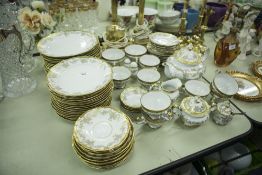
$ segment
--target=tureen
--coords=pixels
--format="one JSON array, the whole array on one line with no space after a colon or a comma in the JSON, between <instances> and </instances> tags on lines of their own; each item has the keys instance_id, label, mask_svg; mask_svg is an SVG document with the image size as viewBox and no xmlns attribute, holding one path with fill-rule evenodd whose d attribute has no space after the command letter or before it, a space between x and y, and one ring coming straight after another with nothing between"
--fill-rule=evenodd
<instances>
[{"instance_id":1,"label":"tureen","mask_svg":"<svg viewBox=\"0 0 262 175\"><path fill-rule=\"evenodd\" d=\"M180 105L179 110L180 108L180 112L181 113L177 114L181 116L183 121L186 126L197 126L202 124L209 119L210 107L206 101L200 97L195 96L191 96L183 99Z\"/></svg>"},{"instance_id":2,"label":"tureen","mask_svg":"<svg viewBox=\"0 0 262 175\"><path fill-rule=\"evenodd\" d=\"M206 57L199 52L195 49L194 48L192 44L190 44L185 47L178 50L171 56L169 57L165 63L163 63L164 67L165 67L164 72L167 77L170 78L176 77L182 79L197 79L201 77L205 70L205 66L204 64Z\"/></svg>"},{"instance_id":3,"label":"tureen","mask_svg":"<svg viewBox=\"0 0 262 175\"><path fill-rule=\"evenodd\" d=\"M233 114L234 115L231 107L230 106L230 102L228 101L223 101L225 102L221 102L216 105L215 109L211 112L212 118L215 123L219 125L225 125L229 123L233 118Z\"/></svg>"}]
</instances>

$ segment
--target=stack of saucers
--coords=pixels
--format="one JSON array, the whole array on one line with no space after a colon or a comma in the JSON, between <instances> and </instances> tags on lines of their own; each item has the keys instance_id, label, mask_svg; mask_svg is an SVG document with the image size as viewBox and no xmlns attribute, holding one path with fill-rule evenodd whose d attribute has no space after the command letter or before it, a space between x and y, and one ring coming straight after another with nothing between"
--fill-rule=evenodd
<instances>
[{"instance_id":1,"label":"stack of saucers","mask_svg":"<svg viewBox=\"0 0 262 175\"><path fill-rule=\"evenodd\" d=\"M165 58L173 54L176 49L177 51L180 41L176 36L168 33L157 32L152 34L149 37L149 42L147 46L148 51L152 54L156 55L163 59L163 57ZM166 60L161 60L162 62Z\"/></svg>"},{"instance_id":2,"label":"stack of saucers","mask_svg":"<svg viewBox=\"0 0 262 175\"><path fill-rule=\"evenodd\" d=\"M37 46L40 53L43 57L44 59L44 63L45 71L48 72L50 68L61 61L72 57L75 56L86 55L84 56L98 57L98 59L101 55L101 50L99 42L96 36L92 34L87 32L77 31L70 31L66 32L61 32L52 34L40 40Z\"/></svg>"},{"instance_id":3,"label":"stack of saucers","mask_svg":"<svg viewBox=\"0 0 262 175\"><path fill-rule=\"evenodd\" d=\"M139 87L130 87L128 88L127 88L121 93L120 98L120 102L122 107L129 112L141 113L141 104L140 100L143 94L147 93L147 91Z\"/></svg>"},{"instance_id":4,"label":"stack of saucers","mask_svg":"<svg viewBox=\"0 0 262 175\"><path fill-rule=\"evenodd\" d=\"M93 168L100 169L107 169L116 167L122 164L128 157L134 146L134 130L131 122L129 118L123 113L117 111L109 107L101 108L103 107L90 110L84 113L76 122L74 128L72 140L72 145L78 157L85 163L89 166Z\"/></svg>"},{"instance_id":5,"label":"stack of saucers","mask_svg":"<svg viewBox=\"0 0 262 175\"><path fill-rule=\"evenodd\" d=\"M58 115L66 119L71 120L75 120L82 114L86 111L97 107L104 106L109 106L111 102L112 98L113 85L112 76L112 69L110 65L103 61L95 58L87 57L76 57L74 58L68 59L61 62L51 68L47 75L48 85L51 95L52 106L56 111Z\"/></svg>"}]
</instances>

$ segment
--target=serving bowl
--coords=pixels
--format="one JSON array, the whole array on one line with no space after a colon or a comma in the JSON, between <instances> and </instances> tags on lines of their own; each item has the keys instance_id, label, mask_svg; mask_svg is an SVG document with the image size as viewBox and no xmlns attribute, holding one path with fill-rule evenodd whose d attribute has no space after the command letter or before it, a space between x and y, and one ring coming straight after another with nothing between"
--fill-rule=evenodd
<instances>
[{"instance_id":1,"label":"serving bowl","mask_svg":"<svg viewBox=\"0 0 262 175\"><path fill-rule=\"evenodd\" d=\"M179 19L181 12L174 10L166 10L168 11L164 11L158 14L158 18L160 19L163 24L165 24L169 25L173 24Z\"/></svg>"},{"instance_id":2,"label":"serving bowl","mask_svg":"<svg viewBox=\"0 0 262 175\"><path fill-rule=\"evenodd\" d=\"M148 90L149 90L151 86L159 81L161 76L159 72L156 69L152 68L146 68L139 70L137 74L137 78L139 83L145 88Z\"/></svg>"},{"instance_id":3,"label":"serving bowl","mask_svg":"<svg viewBox=\"0 0 262 175\"><path fill-rule=\"evenodd\" d=\"M127 68L123 66L117 66L113 67L113 78L114 84L116 89L121 89L125 87L128 80L131 76L131 71Z\"/></svg>"}]
</instances>

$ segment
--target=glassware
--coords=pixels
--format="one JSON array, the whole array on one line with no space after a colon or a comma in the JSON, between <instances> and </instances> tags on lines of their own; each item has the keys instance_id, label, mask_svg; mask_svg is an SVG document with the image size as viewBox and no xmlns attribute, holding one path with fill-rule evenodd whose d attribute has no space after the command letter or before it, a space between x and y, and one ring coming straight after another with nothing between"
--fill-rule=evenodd
<instances>
[{"instance_id":1,"label":"glassware","mask_svg":"<svg viewBox=\"0 0 262 175\"><path fill-rule=\"evenodd\" d=\"M216 46L214 54L215 62L216 65L220 67L224 67L227 66L233 62L237 57L240 53L239 40L238 40L236 35L237 29L233 27L232 29L231 27L230 33L223 38L219 40Z\"/></svg>"},{"instance_id":2,"label":"glassware","mask_svg":"<svg viewBox=\"0 0 262 175\"><path fill-rule=\"evenodd\" d=\"M2 76L3 88L4 96L11 97L16 97L21 96L27 94L31 92L35 89L36 85L36 81L29 75L25 69L25 67L23 67L21 58L23 55L23 44L21 35L15 27L13 25L13 28L8 30L1 29L0 32L0 58L1 56L0 63L0 71Z\"/></svg>"}]
</instances>

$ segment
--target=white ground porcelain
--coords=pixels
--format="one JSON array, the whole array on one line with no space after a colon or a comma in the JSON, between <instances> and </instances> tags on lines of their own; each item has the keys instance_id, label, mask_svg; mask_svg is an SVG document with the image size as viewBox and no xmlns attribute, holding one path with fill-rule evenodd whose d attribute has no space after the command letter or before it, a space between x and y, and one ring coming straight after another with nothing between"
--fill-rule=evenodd
<instances>
[{"instance_id":1,"label":"white ground porcelain","mask_svg":"<svg viewBox=\"0 0 262 175\"><path fill-rule=\"evenodd\" d=\"M64 57L75 56L90 51L98 42L97 37L94 35L86 32L76 31L70 31L66 32L61 32L52 34L43 39L39 41L38 46L38 51L42 54L46 56L53 57Z\"/></svg>"},{"instance_id":2,"label":"white ground porcelain","mask_svg":"<svg viewBox=\"0 0 262 175\"><path fill-rule=\"evenodd\" d=\"M216 75L214 79L214 84L218 91L226 95L230 96L235 95L238 91L238 85L235 79L229 75L225 73L220 73Z\"/></svg>"},{"instance_id":3,"label":"white ground porcelain","mask_svg":"<svg viewBox=\"0 0 262 175\"><path fill-rule=\"evenodd\" d=\"M119 81L128 79L128 77L129 79L131 75L131 71L127 68L123 66L117 66L113 67L113 80L119 80Z\"/></svg>"},{"instance_id":4,"label":"white ground porcelain","mask_svg":"<svg viewBox=\"0 0 262 175\"><path fill-rule=\"evenodd\" d=\"M153 83L159 81L161 76L159 72L156 69L152 68L143 68L145 69L140 69L142 70L138 71L137 75L138 79L144 82L151 83Z\"/></svg>"},{"instance_id":5,"label":"white ground porcelain","mask_svg":"<svg viewBox=\"0 0 262 175\"><path fill-rule=\"evenodd\" d=\"M106 60L113 61L117 61L123 59L125 56L125 52L120 49L112 48L108 49L107 49L102 52L102 57Z\"/></svg>"},{"instance_id":6,"label":"white ground porcelain","mask_svg":"<svg viewBox=\"0 0 262 175\"><path fill-rule=\"evenodd\" d=\"M71 59L65 60L52 67L47 75L48 85L51 89L58 93L70 96L79 95L84 95L92 93L106 86L112 79L112 70L110 66L105 62L96 58L84 57L76 57Z\"/></svg>"},{"instance_id":7,"label":"white ground porcelain","mask_svg":"<svg viewBox=\"0 0 262 175\"><path fill-rule=\"evenodd\" d=\"M157 33L154 33L150 35L149 36L150 41L158 45L163 46L171 47L176 45L180 43L180 42L176 36L171 34L159 32L155 32Z\"/></svg>"},{"instance_id":8,"label":"white ground porcelain","mask_svg":"<svg viewBox=\"0 0 262 175\"><path fill-rule=\"evenodd\" d=\"M127 54L133 56L140 56L146 53L147 51L146 47L145 47L141 45L132 44L134 45L130 45L128 46L124 49Z\"/></svg>"},{"instance_id":9,"label":"white ground porcelain","mask_svg":"<svg viewBox=\"0 0 262 175\"><path fill-rule=\"evenodd\" d=\"M144 56L140 57L139 61L142 65L150 67L154 67L159 65L160 64L160 60L157 56L153 55L142 55Z\"/></svg>"},{"instance_id":10,"label":"white ground porcelain","mask_svg":"<svg viewBox=\"0 0 262 175\"><path fill-rule=\"evenodd\" d=\"M148 92L147 91L141 88L137 87L131 87L126 89L121 93L120 97L121 101L127 106L131 108L141 108L141 100L140 102L142 95L143 95Z\"/></svg>"},{"instance_id":11,"label":"white ground porcelain","mask_svg":"<svg viewBox=\"0 0 262 175\"><path fill-rule=\"evenodd\" d=\"M118 16L126 17L131 16L135 16L138 12L139 10L137 6L122 6L117 9Z\"/></svg>"},{"instance_id":12,"label":"white ground porcelain","mask_svg":"<svg viewBox=\"0 0 262 175\"><path fill-rule=\"evenodd\" d=\"M141 97L141 104L144 108L148 110L158 112L156 111L161 111L165 110L170 107L171 103L171 100L169 96L163 92L161 91L152 91L145 94Z\"/></svg>"},{"instance_id":13,"label":"white ground porcelain","mask_svg":"<svg viewBox=\"0 0 262 175\"><path fill-rule=\"evenodd\" d=\"M125 115L114 110L110 108L96 108L87 112L81 117L76 121L74 129L77 138L80 143L92 149L98 150L111 149L123 142L128 135L130 127L129 122Z\"/></svg>"},{"instance_id":14,"label":"white ground porcelain","mask_svg":"<svg viewBox=\"0 0 262 175\"><path fill-rule=\"evenodd\" d=\"M191 94L196 96L200 96L202 97L207 96L210 92L210 88L209 84L203 82L199 80L190 80L185 83L185 89Z\"/></svg>"},{"instance_id":15,"label":"white ground porcelain","mask_svg":"<svg viewBox=\"0 0 262 175\"><path fill-rule=\"evenodd\" d=\"M158 14L158 11L155 9L146 7L144 10L144 15L149 15L147 16L151 15L150 16Z\"/></svg>"}]
</instances>

